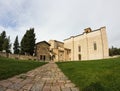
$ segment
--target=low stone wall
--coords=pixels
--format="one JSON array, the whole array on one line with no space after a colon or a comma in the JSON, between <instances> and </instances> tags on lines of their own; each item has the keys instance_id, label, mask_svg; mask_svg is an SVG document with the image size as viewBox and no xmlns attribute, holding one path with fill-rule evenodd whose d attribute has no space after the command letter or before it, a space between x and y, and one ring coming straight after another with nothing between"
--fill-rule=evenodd
<instances>
[{"instance_id":1,"label":"low stone wall","mask_svg":"<svg viewBox=\"0 0 120 91\"><path fill-rule=\"evenodd\" d=\"M21 59L19 58L20 56L16 54L9 54L9 58L16 59Z\"/></svg>"},{"instance_id":2,"label":"low stone wall","mask_svg":"<svg viewBox=\"0 0 120 91\"><path fill-rule=\"evenodd\" d=\"M115 58L120 57L120 55L116 55L114 56L110 56L107 58Z\"/></svg>"},{"instance_id":3,"label":"low stone wall","mask_svg":"<svg viewBox=\"0 0 120 91\"><path fill-rule=\"evenodd\" d=\"M12 54L1 52L0 53L0 57L6 57L14 59L27 60L36 60L37 58L33 56L29 56L23 55Z\"/></svg>"},{"instance_id":4,"label":"low stone wall","mask_svg":"<svg viewBox=\"0 0 120 91\"><path fill-rule=\"evenodd\" d=\"M36 60L36 57L32 56L30 56L20 55L19 59L24 60Z\"/></svg>"},{"instance_id":5,"label":"low stone wall","mask_svg":"<svg viewBox=\"0 0 120 91\"><path fill-rule=\"evenodd\" d=\"M8 57L8 53L5 53L0 51L0 57Z\"/></svg>"}]
</instances>

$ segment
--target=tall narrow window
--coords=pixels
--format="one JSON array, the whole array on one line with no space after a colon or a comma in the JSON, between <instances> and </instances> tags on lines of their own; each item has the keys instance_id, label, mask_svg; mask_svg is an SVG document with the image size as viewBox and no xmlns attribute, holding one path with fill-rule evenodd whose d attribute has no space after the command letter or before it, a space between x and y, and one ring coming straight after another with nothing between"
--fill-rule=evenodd
<instances>
[{"instance_id":1,"label":"tall narrow window","mask_svg":"<svg viewBox=\"0 0 120 91\"><path fill-rule=\"evenodd\" d=\"M78 60L81 60L81 54L78 54Z\"/></svg>"},{"instance_id":2,"label":"tall narrow window","mask_svg":"<svg viewBox=\"0 0 120 91\"><path fill-rule=\"evenodd\" d=\"M44 62L46 60L46 56L44 54L43 58Z\"/></svg>"},{"instance_id":3,"label":"tall narrow window","mask_svg":"<svg viewBox=\"0 0 120 91\"><path fill-rule=\"evenodd\" d=\"M78 52L81 52L81 46L78 46Z\"/></svg>"},{"instance_id":4,"label":"tall narrow window","mask_svg":"<svg viewBox=\"0 0 120 91\"><path fill-rule=\"evenodd\" d=\"M94 43L94 50L97 50L97 45L98 44Z\"/></svg>"},{"instance_id":5,"label":"tall narrow window","mask_svg":"<svg viewBox=\"0 0 120 91\"><path fill-rule=\"evenodd\" d=\"M40 60L42 60L42 55L40 55Z\"/></svg>"}]
</instances>

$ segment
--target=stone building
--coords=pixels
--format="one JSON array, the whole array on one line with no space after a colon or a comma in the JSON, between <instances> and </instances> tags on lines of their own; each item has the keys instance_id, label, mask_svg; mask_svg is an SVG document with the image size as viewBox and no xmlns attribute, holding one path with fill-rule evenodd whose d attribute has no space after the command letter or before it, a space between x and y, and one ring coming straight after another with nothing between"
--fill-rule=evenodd
<instances>
[{"instance_id":1,"label":"stone building","mask_svg":"<svg viewBox=\"0 0 120 91\"><path fill-rule=\"evenodd\" d=\"M64 43L56 40L51 40L48 42L51 46L50 47L51 57L52 55L52 60L57 61L61 61L70 60L70 49L64 48Z\"/></svg>"},{"instance_id":2,"label":"stone building","mask_svg":"<svg viewBox=\"0 0 120 91\"><path fill-rule=\"evenodd\" d=\"M62 61L68 61L72 60L70 61L79 60L90 60L99 59L103 59L108 57L108 44L106 32L106 28L105 27L101 27L100 29L95 30L91 30L91 28L86 28L83 33L75 36L71 36L71 37L64 40L64 42L62 42L55 40L51 40L48 42L43 41L36 44L36 54L38 59L41 60L45 60Z\"/></svg>"},{"instance_id":3,"label":"stone building","mask_svg":"<svg viewBox=\"0 0 120 91\"><path fill-rule=\"evenodd\" d=\"M108 50L108 44L106 32L106 28L104 27L100 27L102 28L92 31L91 28L88 28L84 30L83 34L78 35L74 36L71 37L64 40L64 48L67 48L71 50L71 60L87 60L100 59L107 58L109 54L107 53L109 53Z\"/></svg>"},{"instance_id":4,"label":"stone building","mask_svg":"<svg viewBox=\"0 0 120 91\"><path fill-rule=\"evenodd\" d=\"M50 52L49 47L50 49L50 44L49 43L45 41L40 41L42 42L38 42L35 46L35 54L37 58L38 59L36 60L47 61L51 60Z\"/></svg>"}]
</instances>

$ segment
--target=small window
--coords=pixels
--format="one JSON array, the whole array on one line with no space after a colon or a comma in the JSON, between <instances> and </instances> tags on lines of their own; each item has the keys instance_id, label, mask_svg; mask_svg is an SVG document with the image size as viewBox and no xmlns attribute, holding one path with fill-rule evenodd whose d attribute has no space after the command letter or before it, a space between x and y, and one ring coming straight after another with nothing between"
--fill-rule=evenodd
<instances>
[{"instance_id":1,"label":"small window","mask_svg":"<svg viewBox=\"0 0 120 91\"><path fill-rule=\"evenodd\" d=\"M45 62L46 58L46 57L47 56L43 55L43 59Z\"/></svg>"},{"instance_id":2,"label":"small window","mask_svg":"<svg viewBox=\"0 0 120 91\"><path fill-rule=\"evenodd\" d=\"M94 43L94 50L97 50L97 45L98 44Z\"/></svg>"},{"instance_id":3,"label":"small window","mask_svg":"<svg viewBox=\"0 0 120 91\"><path fill-rule=\"evenodd\" d=\"M78 52L81 52L81 46L78 46Z\"/></svg>"}]
</instances>

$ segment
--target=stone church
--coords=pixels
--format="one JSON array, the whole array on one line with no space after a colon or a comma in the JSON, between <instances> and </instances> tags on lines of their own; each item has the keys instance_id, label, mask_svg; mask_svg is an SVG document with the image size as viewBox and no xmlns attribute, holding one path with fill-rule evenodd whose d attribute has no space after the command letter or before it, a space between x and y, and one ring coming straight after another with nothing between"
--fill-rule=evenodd
<instances>
[{"instance_id":1,"label":"stone church","mask_svg":"<svg viewBox=\"0 0 120 91\"><path fill-rule=\"evenodd\" d=\"M73 61L80 60L78 61L83 60L88 60L103 59L108 57L109 55L108 44L106 32L106 27L101 27L101 28L94 30L93 30L90 28L86 28L83 33L75 36L72 36L64 40L64 42L62 42L55 40L51 40L47 42L45 41L40 42L36 44L35 48L36 48L35 52L38 60L49 61L51 60L56 61Z\"/></svg>"}]
</instances>

